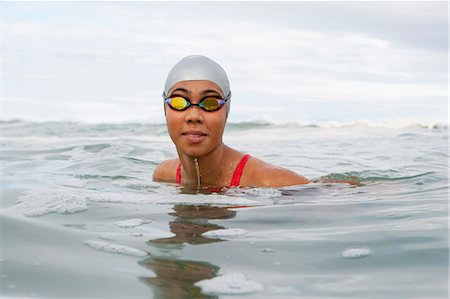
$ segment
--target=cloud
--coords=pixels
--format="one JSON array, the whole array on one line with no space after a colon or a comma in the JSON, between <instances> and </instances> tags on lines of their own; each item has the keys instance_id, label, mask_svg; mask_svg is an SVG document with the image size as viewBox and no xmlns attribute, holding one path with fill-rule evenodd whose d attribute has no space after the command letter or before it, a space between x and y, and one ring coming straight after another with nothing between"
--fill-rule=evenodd
<instances>
[{"instance_id":1,"label":"cloud","mask_svg":"<svg viewBox=\"0 0 450 299\"><path fill-rule=\"evenodd\" d=\"M265 109L253 113L265 114L270 107L275 109L280 101L288 100L298 106L305 103L318 106L331 103L370 105L375 101L381 105L408 105L412 100L425 102L430 98L441 99L441 108L446 108L447 90L447 50L442 45L447 43L447 13L442 11L446 4L402 3L344 2L336 3L314 2L272 3L236 3L114 2L100 3L48 3L41 5L26 3L7 3L5 12L3 56L4 60L4 97L7 101L17 98L27 99L31 102L67 103L58 110L65 116L64 109L69 109L73 118L107 119L140 117L140 111L156 111L161 108L159 100L164 78L175 62L188 54L204 54L218 61L228 71L234 95L233 106L237 113L244 113L245 107L257 103ZM4 116L23 114L24 119L32 116L33 111L21 111L18 106L8 105ZM82 109L83 104L89 106L89 111ZM429 109L425 105L415 109Z\"/></svg>"}]
</instances>

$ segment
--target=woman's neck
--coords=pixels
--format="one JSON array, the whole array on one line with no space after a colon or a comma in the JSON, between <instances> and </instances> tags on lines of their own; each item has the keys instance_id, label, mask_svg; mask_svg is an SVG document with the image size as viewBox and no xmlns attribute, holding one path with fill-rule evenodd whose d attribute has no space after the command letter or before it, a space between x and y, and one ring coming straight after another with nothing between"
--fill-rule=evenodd
<instances>
[{"instance_id":1,"label":"woman's neck","mask_svg":"<svg viewBox=\"0 0 450 299\"><path fill-rule=\"evenodd\" d=\"M229 175L229 169L227 161L229 161L229 157L228 153L233 150L223 144L207 155L200 157L192 157L180 152L179 151L179 156L182 166L182 178L186 183L194 185L198 187L205 186L223 186L229 183L225 180Z\"/></svg>"}]
</instances>

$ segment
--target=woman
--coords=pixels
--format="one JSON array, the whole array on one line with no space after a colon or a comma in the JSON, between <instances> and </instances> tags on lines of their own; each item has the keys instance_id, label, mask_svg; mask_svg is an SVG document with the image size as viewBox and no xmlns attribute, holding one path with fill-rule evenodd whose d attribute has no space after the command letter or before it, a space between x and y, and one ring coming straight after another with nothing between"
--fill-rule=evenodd
<instances>
[{"instance_id":1,"label":"woman","mask_svg":"<svg viewBox=\"0 0 450 299\"><path fill-rule=\"evenodd\" d=\"M227 76L222 67L212 60L204 56L192 55L184 58L175 65L168 75L163 96L166 121L169 134L176 147L178 154L178 158L162 162L154 171L153 179L158 181L171 182L203 188L227 186L234 186L277 187L310 183L308 179L284 168L273 166L263 161L240 152L227 146L223 143L222 138L230 106L231 93Z\"/></svg>"}]
</instances>

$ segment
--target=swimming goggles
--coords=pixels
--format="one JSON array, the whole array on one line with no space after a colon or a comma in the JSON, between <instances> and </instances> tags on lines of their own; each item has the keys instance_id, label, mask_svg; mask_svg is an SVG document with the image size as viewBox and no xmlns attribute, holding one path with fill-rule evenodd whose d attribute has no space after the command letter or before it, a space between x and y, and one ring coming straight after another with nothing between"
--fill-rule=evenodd
<instances>
[{"instance_id":1,"label":"swimming goggles","mask_svg":"<svg viewBox=\"0 0 450 299\"><path fill-rule=\"evenodd\" d=\"M211 112L219 110L223 106L224 106L228 98L223 99L221 98L209 96L204 98L197 104L193 104L187 99L183 97L179 96L175 96L167 98L163 95L165 102L172 109L178 111L183 111L187 109L191 106L197 106L204 110L204 111Z\"/></svg>"}]
</instances>

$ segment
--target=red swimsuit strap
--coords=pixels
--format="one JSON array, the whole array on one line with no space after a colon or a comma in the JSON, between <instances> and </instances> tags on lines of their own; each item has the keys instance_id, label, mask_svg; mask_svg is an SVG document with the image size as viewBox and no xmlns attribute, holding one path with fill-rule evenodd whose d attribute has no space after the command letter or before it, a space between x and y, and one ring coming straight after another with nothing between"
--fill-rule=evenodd
<instances>
[{"instance_id":1,"label":"red swimsuit strap","mask_svg":"<svg viewBox=\"0 0 450 299\"><path fill-rule=\"evenodd\" d=\"M250 157L249 153L248 155L247 153L241 160L237 167L236 168L231 181L230 186L239 186L242 174L247 161Z\"/></svg>"},{"instance_id":2,"label":"red swimsuit strap","mask_svg":"<svg viewBox=\"0 0 450 299\"><path fill-rule=\"evenodd\" d=\"M241 160L235 170L231 181L230 186L239 186L241 177L245 166L247 161L250 157L250 155L246 154ZM176 183L179 184L181 183L181 173L182 167L181 163L180 163L177 168L176 175Z\"/></svg>"},{"instance_id":3,"label":"red swimsuit strap","mask_svg":"<svg viewBox=\"0 0 450 299\"><path fill-rule=\"evenodd\" d=\"M178 166L176 173L176 183L179 184L181 183L181 162Z\"/></svg>"}]
</instances>

